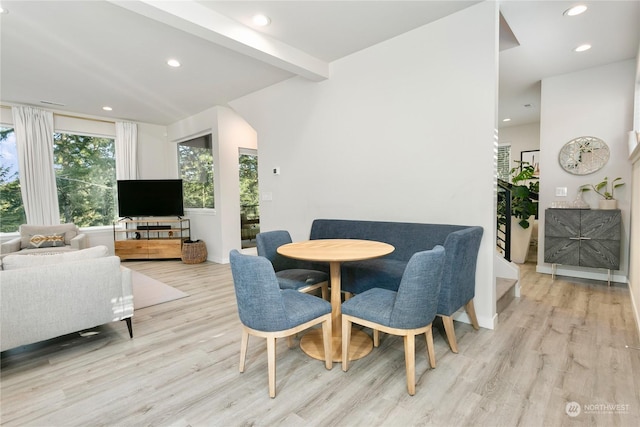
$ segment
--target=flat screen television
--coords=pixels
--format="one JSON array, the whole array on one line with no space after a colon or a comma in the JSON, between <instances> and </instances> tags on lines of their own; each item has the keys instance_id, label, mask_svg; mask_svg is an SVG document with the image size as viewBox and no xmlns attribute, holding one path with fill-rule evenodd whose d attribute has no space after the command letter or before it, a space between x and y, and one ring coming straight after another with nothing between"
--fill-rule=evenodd
<instances>
[{"instance_id":1,"label":"flat screen television","mask_svg":"<svg viewBox=\"0 0 640 427\"><path fill-rule=\"evenodd\" d=\"M118 204L119 217L163 216L177 216L179 217L184 215L183 201L183 187L181 179L164 179L160 180L117 180Z\"/></svg>"}]
</instances>

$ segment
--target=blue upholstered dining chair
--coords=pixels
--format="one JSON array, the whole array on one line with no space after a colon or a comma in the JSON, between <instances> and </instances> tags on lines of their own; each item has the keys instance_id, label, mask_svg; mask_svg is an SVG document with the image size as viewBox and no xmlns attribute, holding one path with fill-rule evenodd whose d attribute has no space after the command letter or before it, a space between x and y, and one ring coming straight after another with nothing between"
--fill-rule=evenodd
<instances>
[{"instance_id":1,"label":"blue upholstered dining chair","mask_svg":"<svg viewBox=\"0 0 640 427\"><path fill-rule=\"evenodd\" d=\"M397 292L380 288L373 288L355 296L342 304L342 368L345 373L348 369L349 346L352 322L374 329L374 346L378 346L378 331L404 337L404 342L407 388L410 395L415 395L415 335L425 334L430 367L435 368L435 356L432 331L432 323L435 318L445 255L444 247L438 245L431 250L416 253L410 258L403 275Z\"/></svg>"},{"instance_id":2,"label":"blue upholstered dining chair","mask_svg":"<svg viewBox=\"0 0 640 427\"><path fill-rule=\"evenodd\" d=\"M274 230L276 231L261 232L256 237L258 255L267 258L272 264L281 289L293 289L302 292L308 293L320 288L323 299L328 300L328 277L327 273L320 271L306 268L302 261L297 260L283 256L277 253L277 248L281 246L292 242L289 232L284 230Z\"/></svg>"},{"instance_id":3,"label":"blue upholstered dining chair","mask_svg":"<svg viewBox=\"0 0 640 427\"><path fill-rule=\"evenodd\" d=\"M275 382L276 374L275 358L276 354L276 339L291 336L315 325L322 324L326 369L332 369L331 317L331 303L319 298L290 289L280 290L273 266L265 257L241 254L233 249L230 253L230 261L239 315L242 325L242 337L239 370L244 373L249 334L267 339L269 394L272 399L276 394Z\"/></svg>"},{"instance_id":4,"label":"blue upholstered dining chair","mask_svg":"<svg viewBox=\"0 0 640 427\"><path fill-rule=\"evenodd\" d=\"M442 319L449 345L453 353L458 353L457 343L452 316L460 308L464 307L474 329L478 330L479 326L473 302L475 294L476 274L476 268L479 249L483 233L483 227L475 226L450 235L447 240L445 249L457 254L456 257L447 257L443 270L437 313Z\"/></svg>"}]
</instances>

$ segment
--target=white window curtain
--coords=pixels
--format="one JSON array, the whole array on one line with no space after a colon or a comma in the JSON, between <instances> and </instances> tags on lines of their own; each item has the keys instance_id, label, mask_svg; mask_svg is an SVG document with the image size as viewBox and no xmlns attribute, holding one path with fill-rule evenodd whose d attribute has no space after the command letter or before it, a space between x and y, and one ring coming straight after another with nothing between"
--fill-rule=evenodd
<instances>
[{"instance_id":1,"label":"white window curtain","mask_svg":"<svg viewBox=\"0 0 640 427\"><path fill-rule=\"evenodd\" d=\"M19 165L19 175L22 197L27 223L35 225L55 225L60 223L59 208L54 168L53 139L54 129L52 112L31 107L21 106L14 106L12 110Z\"/></svg>"},{"instance_id":2,"label":"white window curtain","mask_svg":"<svg viewBox=\"0 0 640 427\"><path fill-rule=\"evenodd\" d=\"M130 180L137 179L137 124L130 122L116 122L116 136L115 140L116 166L116 178L119 180Z\"/></svg>"}]
</instances>

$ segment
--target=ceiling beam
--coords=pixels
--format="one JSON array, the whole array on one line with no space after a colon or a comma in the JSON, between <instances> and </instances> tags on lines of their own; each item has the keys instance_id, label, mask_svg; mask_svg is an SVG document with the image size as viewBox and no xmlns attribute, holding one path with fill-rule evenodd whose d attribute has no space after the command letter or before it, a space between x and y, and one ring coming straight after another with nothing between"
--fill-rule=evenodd
<instances>
[{"instance_id":1,"label":"ceiling beam","mask_svg":"<svg viewBox=\"0 0 640 427\"><path fill-rule=\"evenodd\" d=\"M107 0L114 4L141 15L173 27L234 51L281 69L306 78L312 81L321 81L329 78L329 64L300 50L245 26L193 0L173 1L168 2L147 0Z\"/></svg>"}]
</instances>

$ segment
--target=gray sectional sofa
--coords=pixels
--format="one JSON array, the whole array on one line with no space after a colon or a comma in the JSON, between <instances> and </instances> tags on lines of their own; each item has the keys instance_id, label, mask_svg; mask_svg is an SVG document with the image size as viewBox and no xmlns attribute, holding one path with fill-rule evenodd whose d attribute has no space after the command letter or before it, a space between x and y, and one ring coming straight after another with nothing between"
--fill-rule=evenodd
<instances>
[{"instance_id":1,"label":"gray sectional sofa","mask_svg":"<svg viewBox=\"0 0 640 427\"><path fill-rule=\"evenodd\" d=\"M109 255L106 246L97 246L87 249L51 255L9 255L1 260L0 283L0 314L1 330L0 351L6 350L87 329L111 322L125 320L132 338L133 295L130 270L120 266L120 258Z\"/></svg>"},{"instance_id":2,"label":"gray sectional sofa","mask_svg":"<svg viewBox=\"0 0 640 427\"><path fill-rule=\"evenodd\" d=\"M429 250L438 245L445 247L445 260L438 306L438 313L442 318L452 352L458 352L453 325L452 315L461 308L465 308L473 326L477 329L478 325L473 304L475 293L475 277L478 252L483 233L483 227L474 226L355 220L329 219L315 219L312 224L309 239L327 239L331 238L375 240L391 244L396 248L393 253L381 258L343 263L341 267L341 287L343 291L357 294L373 288L382 288L397 291L406 265L413 254L420 251ZM328 266L315 263L311 268L328 271Z\"/></svg>"}]
</instances>

